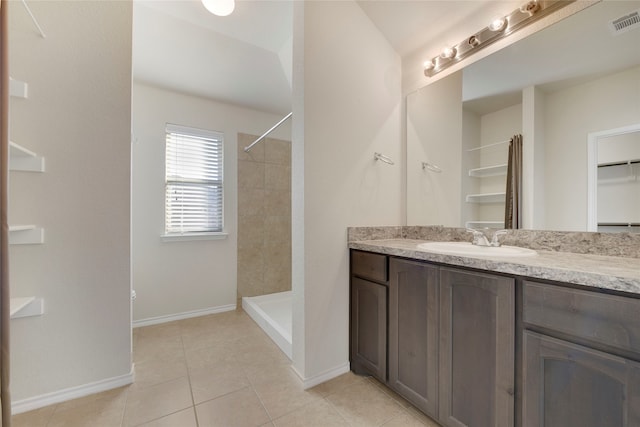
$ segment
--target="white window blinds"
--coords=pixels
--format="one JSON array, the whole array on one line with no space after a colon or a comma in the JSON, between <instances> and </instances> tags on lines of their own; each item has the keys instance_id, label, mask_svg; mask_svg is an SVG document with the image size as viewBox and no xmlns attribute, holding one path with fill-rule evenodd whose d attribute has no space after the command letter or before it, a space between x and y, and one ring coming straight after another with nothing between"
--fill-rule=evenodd
<instances>
[{"instance_id":1,"label":"white window blinds","mask_svg":"<svg viewBox=\"0 0 640 427\"><path fill-rule=\"evenodd\" d=\"M222 232L223 228L223 133L167 124L166 129L165 228L165 234L177 234Z\"/></svg>"}]
</instances>

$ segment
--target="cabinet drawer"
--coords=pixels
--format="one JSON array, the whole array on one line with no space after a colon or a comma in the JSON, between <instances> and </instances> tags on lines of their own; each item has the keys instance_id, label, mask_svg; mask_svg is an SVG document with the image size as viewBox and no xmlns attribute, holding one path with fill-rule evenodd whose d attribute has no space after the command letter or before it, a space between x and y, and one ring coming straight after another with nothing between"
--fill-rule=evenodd
<instances>
[{"instance_id":1,"label":"cabinet drawer","mask_svg":"<svg viewBox=\"0 0 640 427\"><path fill-rule=\"evenodd\" d=\"M524 281L524 292L523 319L525 323L542 327L611 347L633 352L640 356L640 300L544 284L528 281Z\"/></svg>"},{"instance_id":2,"label":"cabinet drawer","mask_svg":"<svg viewBox=\"0 0 640 427\"><path fill-rule=\"evenodd\" d=\"M386 255L372 253L359 251L351 251L351 270L354 275L380 282L386 282L388 279L387 264L387 259Z\"/></svg>"}]
</instances>

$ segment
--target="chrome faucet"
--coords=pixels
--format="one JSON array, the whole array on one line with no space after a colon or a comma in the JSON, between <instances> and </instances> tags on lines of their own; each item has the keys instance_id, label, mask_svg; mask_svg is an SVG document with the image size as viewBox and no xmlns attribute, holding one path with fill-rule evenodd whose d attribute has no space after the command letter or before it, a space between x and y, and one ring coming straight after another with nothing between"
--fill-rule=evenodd
<instances>
[{"instance_id":1,"label":"chrome faucet","mask_svg":"<svg viewBox=\"0 0 640 427\"><path fill-rule=\"evenodd\" d=\"M491 245L486 236L482 231L469 228L466 228L466 231L472 233L473 235L473 239L472 243L473 245L482 246L489 246Z\"/></svg>"},{"instance_id":2,"label":"chrome faucet","mask_svg":"<svg viewBox=\"0 0 640 427\"><path fill-rule=\"evenodd\" d=\"M491 247L498 247L501 245L498 238L502 235L508 233L508 230L499 230L494 233L492 237L491 241L489 241L485 234L481 231L476 229L466 228L466 231L473 234L473 238L472 245Z\"/></svg>"},{"instance_id":3,"label":"chrome faucet","mask_svg":"<svg viewBox=\"0 0 640 427\"><path fill-rule=\"evenodd\" d=\"M490 245L493 247L497 247L501 246L501 242L500 244L498 237L507 234L509 230L503 229L502 230L498 230L494 232Z\"/></svg>"}]
</instances>

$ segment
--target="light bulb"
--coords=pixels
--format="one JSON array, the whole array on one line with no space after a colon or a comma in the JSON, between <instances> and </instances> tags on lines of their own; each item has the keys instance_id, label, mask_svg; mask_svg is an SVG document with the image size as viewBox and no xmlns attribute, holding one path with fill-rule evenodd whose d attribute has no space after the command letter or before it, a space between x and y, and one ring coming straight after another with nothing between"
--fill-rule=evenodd
<instances>
[{"instance_id":1,"label":"light bulb","mask_svg":"<svg viewBox=\"0 0 640 427\"><path fill-rule=\"evenodd\" d=\"M445 47L440 55L440 57L441 57L445 59L449 59L453 58L456 54L456 50L455 47Z\"/></svg>"},{"instance_id":2,"label":"light bulb","mask_svg":"<svg viewBox=\"0 0 640 427\"><path fill-rule=\"evenodd\" d=\"M202 3L207 10L211 13L218 16L226 16L230 15L233 11L235 7L235 0L202 0Z\"/></svg>"},{"instance_id":3,"label":"light bulb","mask_svg":"<svg viewBox=\"0 0 640 427\"><path fill-rule=\"evenodd\" d=\"M435 65L433 60L428 60L423 63L424 69L425 70L431 70L435 68Z\"/></svg>"},{"instance_id":4,"label":"light bulb","mask_svg":"<svg viewBox=\"0 0 640 427\"><path fill-rule=\"evenodd\" d=\"M494 18L488 26L490 30L495 32L504 30L506 27L506 19L504 18Z\"/></svg>"}]
</instances>

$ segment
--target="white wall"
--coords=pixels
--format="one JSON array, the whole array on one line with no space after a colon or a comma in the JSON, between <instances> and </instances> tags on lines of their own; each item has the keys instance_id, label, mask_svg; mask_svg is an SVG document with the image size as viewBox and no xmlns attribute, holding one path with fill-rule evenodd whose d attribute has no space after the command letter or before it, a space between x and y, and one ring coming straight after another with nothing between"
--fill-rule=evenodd
<instances>
[{"instance_id":1,"label":"white wall","mask_svg":"<svg viewBox=\"0 0 640 427\"><path fill-rule=\"evenodd\" d=\"M545 144L545 95L541 89L535 86L531 86L523 89L522 115L523 153L522 211L523 229L546 229L545 220L545 181L546 181L544 148Z\"/></svg>"},{"instance_id":2,"label":"white wall","mask_svg":"<svg viewBox=\"0 0 640 427\"><path fill-rule=\"evenodd\" d=\"M243 148L237 146L237 132L260 135L278 121L281 117L154 87L135 81L133 88L133 160L132 215L133 236L132 249L133 287L137 295L133 309L134 322L151 322L202 310L230 309L236 302L237 250L237 151ZM160 237L164 232L164 182L165 124L169 123L224 132L224 144L224 230L228 235L227 239L217 240L163 242ZM289 139L291 125L287 123L276 130L271 137Z\"/></svg>"},{"instance_id":3,"label":"white wall","mask_svg":"<svg viewBox=\"0 0 640 427\"><path fill-rule=\"evenodd\" d=\"M294 367L308 385L346 369L348 364L349 265L346 232L347 226L388 225L402 224L404 219L403 198L400 191L404 177L401 134L400 58L355 2L307 1L294 4L294 123L292 155L293 288L295 301L303 300L303 308L294 303ZM372 160L375 151L388 155L395 162L394 166Z\"/></svg>"},{"instance_id":4,"label":"white wall","mask_svg":"<svg viewBox=\"0 0 640 427\"><path fill-rule=\"evenodd\" d=\"M587 134L625 126L638 123L640 116L640 66L631 69L546 95L545 134L545 157L546 185L545 192L546 228L553 230L579 231L587 229Z\"/></svg>"},{"instance_id":5,"label":"white wall","mask_svg":"<svg viewBox=\"0 0 640 427\"><path fill-rule=\"evenodd\" d=\"M14 224L36 224L45 228L45 244L10 246L11 293L13 297L34 296L44 298L45 312L42 316L11 320L11 386L14 405L20 410L52 402L40 398L58 399L70 388L90 384L103 388L109 380L127 380L131 369L130 290L130 187L131 2L90 2L48 1L28 3L48 37L42 40L20 2L10 3L10 66L12 77L29 83L29 99L11 99L11 139L45 157L46 173L11 172L9 221Z\"/></svg>"}]
</instances>

